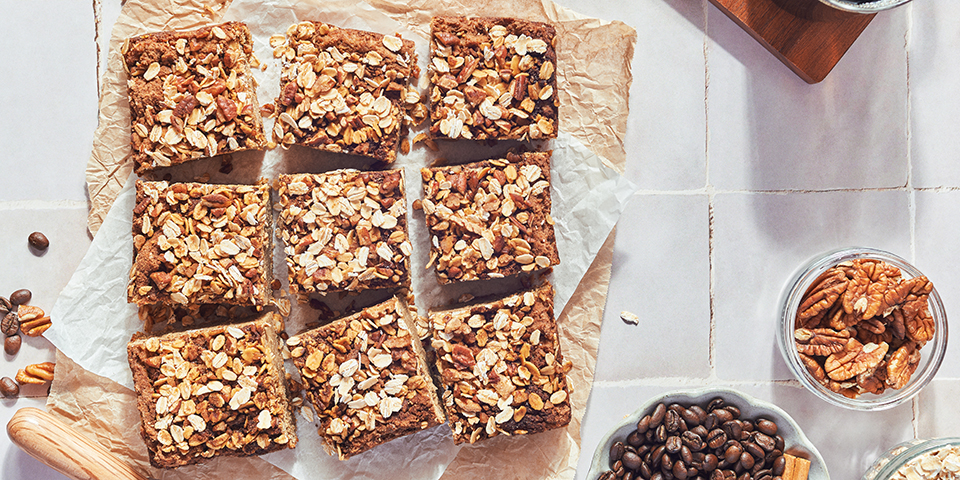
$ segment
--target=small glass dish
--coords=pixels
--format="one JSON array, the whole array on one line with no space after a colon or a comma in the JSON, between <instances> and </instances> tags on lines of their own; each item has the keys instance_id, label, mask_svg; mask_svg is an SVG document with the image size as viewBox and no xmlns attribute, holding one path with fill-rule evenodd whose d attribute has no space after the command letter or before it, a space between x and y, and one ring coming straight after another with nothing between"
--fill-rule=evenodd
<instances>
[{"instance_id":1,"label":"small glass dish","mask_svg":"<svg viewBox=\"0 0 960 480\"><path fill-rule=\"evenodd\" d=\"M784 359L791 371L806 388L822 399L832 404L855 410L873 411L891 408L912 398L931 381L943 361L947 344L947 317L942 301L934 286L928 297L929 312L934 322L934 336L919 349L920 357L917 367L907 383L898 389L887 387L881 394L861 393L856 399L834 392L816 380L803 363L798 352L795 336L797 312L802 301L809 288L829 269L842 263L863 259L876 259L899 268L904 280L924 275L919 270L902 258L885 251L862 247L852 247L832 251L815 257L800 267L790 278L784 289L780 299L780 324L776 331L778 345Z\"/></svg>"},{"instance_id":2,"label":"small glass dish","mask_svg":"<svg viewBox=\"0 0 960 480\"><path fill-rule=\"evenodd\" d=\"M907 465L923 456L948 453L946 449L959 451L952 454L953 458L949 459L950 465L947 469L952 469L960 467L956 462L960 462L960 438L953 437L951 438L940 438L908 441L897 445L886 452L872 464L862 476L860 480L888 480L902 477L895 477L898 471L905 467L909 469L915 468L915 464Z\"/></svg>"},{"instance_id":3,"label":"small glass dish","mask_svg":"<svg viewBox=\"0 0 960 480\"><path fill-rule=\"evenodd\" d=\"M912 0L863 0L859 1L853 0L819 0L824 4L843 11L868 14L890 9L910 2Z\"/></svg>"}]
</instances>

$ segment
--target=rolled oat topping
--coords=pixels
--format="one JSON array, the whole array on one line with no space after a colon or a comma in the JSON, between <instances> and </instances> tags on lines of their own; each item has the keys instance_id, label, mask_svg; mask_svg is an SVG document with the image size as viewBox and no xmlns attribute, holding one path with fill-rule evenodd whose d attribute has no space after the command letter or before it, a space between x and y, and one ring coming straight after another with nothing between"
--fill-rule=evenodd
<instances>
[{"instance_id":1,"label":"rolled oat topping","mask_svg":"<svg viewBox=\"0 0 960 480\"><path fill-rule=\"evenodd\" d=\"M136 340L128 345L128 354L133 371L143 423L142 432L155 466L166 467L185 465L218 455L253 455L295 446L297 442L292 417L286 407L286 391L283 383L274 314L267 314L264 319L235 326L221 326Z\"/></svg>"},{"instance_id":2,"label":"rolled oat topping","mask_svg":"<svg viewBox=\"0 0 960 480\"><path fill-rule=\"evenodd\" d=\"M286 343L305 384L305 396L312 404L320 424L319 433L330 452L343 460L387 441L443 423L443 418L417 337L412 335L404 305L396 298L327 325L290 338Z\"/></svg>"},{"instance_id":3,"label":"rolled oat topping","mask_svg":"<svg viewBox=\"0 0 960 480\"><path fill-rule=\"evenodd\" d=\"M416 89L408 86L410 79L419 76L413 42L398 37L342 28L318 22L303 22L289 27L285 35L276 35L270 39L275 57L283 59L280 94L276 101L278 119L273 130L274 142L285 146L294 144L331 151L364 156L388 163L395 160L405 113L408 107L420 104L420 96Z\"/></svg>"},{"instance_id":4,"label":"rolled oat topping","mask_svg":"<svg viewBox=\"0 0 960 480\"><path fill-rule=\"evenodd\" d=\"M434 17L431 24L431 62L430 69L431 135L436 138L493 139L536 139L557 137L558 101L556 76L555 29L548 24L505 18Z\"/></svg>"},{"instance_id":5,"label":"rolled oat topping","mask_svg":"<svg viewBox=\"0 0 960 480\"><path fill-rule=\"evenodd\" d=\"M121 50L128 75L128 88L131 112L131 142L137 173L181 163L189 160L242 150L264 148L266 142L256 96L256 82L250 72L250 64L256 61L252 54L252 38L246 25L235 21L187 32L157 32L127 39Z\"/></svg>"},{"instance_id":6,"label":"rolled oat topping","mask_svg":"<svg viewBox=\"0 0 960 480\"><path fill-rule=\"evenodd\" d=\"M472 443L495 436L536 433L566 425L570 419L569 387L565 376L573 366L562 358L556 324L553 315L553 287L547 284L542 287L489 302L449 310L431 311L432 345L437 352L437 364L444 390L442 397L456 443Z\"/></svg>"},{"instance_id":7,"label":"rolled oat topping","mask_svg":"<svg viewBox=\"0 0 960 480\"><path fill-rule=\"evenodd\" d=\"M305 294L315 292L326 293L406 286L410 284L409 261L411 246L407 233L406 208L402 170L363 172L355 170L340 170L323 174L280 175L278 191L281 209L278 220L278 236L284 241L291 291L302 294L299 300L306 301Z\"/></svg>"},{"instance_id":8,"label":"rolled oat topping","mask_svg":"<svg viewBox=\"0 0 960 480\"><path fill-rule=\"evenodd\" d=\"M128 288L128 301L141 305L159 303L183 305L194 304L229 304L267 306L271 268L271 251L270 232L272 221L269 205L269 186L264 183L257 185L220 185L137 181L137 206L133 213L134 261Z\"/></svg>"},{"instance_id":9,"label":"rolled oat topping","mask_svg":"<svg viewBox=\"0 0 960 480\"><path fill-rule=\"evenodd\" d=\"M543 269L559 263L551 212L549 151L518 155L508 154L507 159L496 159L464 165L422 169L424 196L419 205L423 210L431 235L431 264L435 264L440 283L500 277Z\"/></svg>"}]
</instances>

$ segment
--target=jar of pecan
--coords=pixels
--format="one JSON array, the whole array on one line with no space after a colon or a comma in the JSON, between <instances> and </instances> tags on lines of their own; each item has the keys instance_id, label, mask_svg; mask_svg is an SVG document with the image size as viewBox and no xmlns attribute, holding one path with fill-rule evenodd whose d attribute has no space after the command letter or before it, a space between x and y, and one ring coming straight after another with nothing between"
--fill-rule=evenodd
<instances>
[{"instance_id":1,"label":"jar of pecan","mask_svg":"<svg viewBox=\"0 0 960 480\"><path fill-rule=\"evenodd\" d=\"M960 438L936 438L923 440L911 440L897 445L886 452L873 463L862 476L861 480L905 480L909 479L932 480L950 479L960 477Z\"/></svg>"},{"instance_id":2,"label":"jar of pecan","mask_svg":"<svg viewBox=\"0 0 960 480\"><path fill-rule=\"evenodd\" d=\"M854 247L832 251L814 258L799 268L785 286L780 302L780 323L777 334L779 348L790 370L806 388L829 403L856 410L880 410L893 407L912 398L934 377L946 352L947 320L942 301L931 281L907 261L891 253L870 248Z\"/></svg>"}]
</instances>

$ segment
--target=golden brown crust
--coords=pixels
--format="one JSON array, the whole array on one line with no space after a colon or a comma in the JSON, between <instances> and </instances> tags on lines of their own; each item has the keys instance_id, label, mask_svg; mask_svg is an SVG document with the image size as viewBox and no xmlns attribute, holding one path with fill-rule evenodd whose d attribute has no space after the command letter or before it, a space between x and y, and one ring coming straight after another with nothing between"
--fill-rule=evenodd
<instances>
[{"instance_id":1,"label":"golden brown crust","mask_svg":"<svg viewBox=\"0 0 960 480\"><path fill-rule=\"evenodd\" d=\"M401 134L401 129L410 79L418 75L414 42L397 37L339 27L319 22L303 22L289 27L285 39L278 35L271 42L275 56L284 58L280 87L280 96L275 100L279 118L274 127L273 138L276 143L284 145L295 144L324 150L368 157L386 163L394 162Z\"/></svg>"},{"instance_id":2,"label":"golden brown crust","mask_svg":"<svg viewBox=\"0 0 960 480\"><path fill-rule=\"evenodd\" d=\"M433 17L431 24L431 91L430 134L433 138L498 139L530 139L555 138L557 134L559 100L556 77L555 28L548 24L509 18L441 17Z\"/></svg>"},{"instance_id":3,"label":"golden brown crust","mask_svg":"<svg viewBox=\"0 0 960 480\"><path fill-rule=\"evenodd\" d=\"M137 180L136 206L133 213L134 258L128 289L128 301L140 305L160 303L182 305L207 304L223 304L265 306L268 300L272 275L272 259L270 189L265 182L255 185L217 185L188 183L146 182Z\"/></svg>"},{"instance_id":4,"label":"golden brown crust","mask_svg":"<svg viewBox=\"0 0 960 480\"><path fill-rule=\"evenodd\" d=\"M255 81L250 72L250 65L253 60L252 37L245 24L236 21L183 32L167 31L147 34L130 38L121 49L128 75L128 89L131 117L131 144L137 173L143 172L199 158L237 151L264 148L266 141L256 96Z\"/></svg>"},{"instance_id":5,"label":"golden brown crust","mask_svg":"<svg viewBox=\"0 0 960 480\"><path fill-rule=\"evenodd\" d=\"M433 332L432 345L437 352L437 365L444 389L443 400L455 443L472 443L499 435L533 434L567 425L571 417L566 376L573 364L563 360L553 309L553 287L548 283L535 289L487 302L444 310L430 311L429 316Z\"/></svg>"},{"instance_id":6,"label":"golden brown crust","mask_svg":"<svg viewBox=\"0 0 960 480\"><path fill-rule=\"evenodd\" d=\"M411 248L407 228L403 170L373 171L340 170L321 174L280 175L278 193L281 209L278 215L277 236L284 242L291 290L304 303L308 293L356 292L372 289L405 287L410 285L409 259Z\"/></svg>"},{"instance_id":7,"label":"golden brown crust","mask_svg":"<svg viewBox=\"0 0 960 480\"><path fill-rule=\"evenodd\" d=\"M128 359L133 375L141 419L141 434L147 446L152 466L170 468L196 463L217 455L240 456L256 455L297 446L294 419L287 406L287 393L277 334L281 321L279 315L268 313L255 321L231 326L218 326L148 338L134 338L127 347Z\"/></svg>"},{"instance_id":8,"label":"golden brown crust","mask_svg":"<svg viewBox=\"0 0 960 480\"><path fill-rule=\"evenodd\" d=\"M420 346L405 303L396 297L324 326L292 337L287 341L294 364L300 373L305 385L305 396L312 404L320 425L319 432L327 449L343 460L386 442L443 423L444 419Z\"/></svg>"},{"instance_id":9,"label":"golden brown crust","mask_svg":"<svg viewBox=\"0 0 960 480\"><path fill-rule=\"evenodd\" d=\"M503 277L537 270L560 264L551 212L550 181L550 151L518 154L508 154L506 159L488 160L469 164L422 169L424 196L421 203L431 235L431 263L435 263L438 279L441 284L463 281Z\"/></svg>"}]
</instances>

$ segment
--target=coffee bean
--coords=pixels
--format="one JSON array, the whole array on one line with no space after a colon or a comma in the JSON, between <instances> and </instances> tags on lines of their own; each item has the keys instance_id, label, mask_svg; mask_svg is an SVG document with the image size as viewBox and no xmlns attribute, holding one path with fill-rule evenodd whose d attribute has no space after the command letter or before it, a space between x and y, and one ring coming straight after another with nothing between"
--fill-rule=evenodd
<instances>
[{"instance_id":1,"label":"coffee bean","mask_svg":"<svg viewBox=\"0 0 960 480\"><path fill-rule=\"evenodd\" d=\"M717 417L714 413L709 413L705 419L702 424L705 428L709 430L713 430L719 423Z\"/></svg>"},{"instance_id":2,"label":"coffee bean","mask_svg":"<svg viewBox=\"0 0 960 480\"><path fill-rule=\"evenodd\" d=\"M686 480L687 476L687 469L681 460L674 463L672 470L675 479L680 480Z\"/></svg>"},{"instance_id":3,"label":"coffee bean","mask_svg":"<svg viewBox=\"0 0 960 480\"><path fill-rule=\"evenodd\" d=\"M644 438L635 430L629 434L626 439L627 444L631 445L635 448L640 446L644 443Z\"/></svg>"},{"instance_id":4,"label":"coffee bean","mask_svg":"<svg viewBox=\"0 0 960 480\"><path fill-rule=\"evenodd\" d=\"M628 470L635 471L639 469L642 462L641 458L637 454L633 452L628 451L623 454L622 460L624 468Z\"/></svg>"},{"instance_id":5,"label":"coffee bean","mask_svg":"<svg viewBox=\"0 0 960 480\"><path fill-rule=\"evenodd\" d=\"M633 472L628 470L624 473L624 474L622 478L624 480L633 480L634 478Z\"/></svg>"},{"instance_id":6,"label":"coffee bean","mask_svg":"<svg viewBox=\"0 0 960 480\"><path fill-rule=\"evenodd\" d=\"M33 247L37 249L42 251L47 249L49 245L49 241L43 233L39 232L34 232L29 235L28 240L29 244Z\"/></svg>"},{"instance_id":7,"label":"coffee bean","mask_svg":"<svg viewBox=\"0 0 960 480\"><path fill-rule=\"evenodd\" d=\"M656 441L661 442L665 442L668 435L665 425L661 424L661 425L657 427L655 434Z\"/></svg>"},{"instance_id":8,"label":"coffee bean","mask_svg":"<svg viewBox=\"0 0 960 480\"><path fill-rule=\"evenodd\" d=\"M705 445L703 440L700 436L690 431L682 433L681 437L683 444L689 448L694 451L699 451L703 449Z\"/></svg>"},{"instance_id":9,"label":"coffee bean","mask_svg":"<svg viewBox=\"0 0 960 480\"><path fill-rule=\"evenodd\" d=\"M681 438L675 435L667 438L665 444L665 448L667 452L672 453L677 453L680 449L682 445Z\"/></svg>"},{"instance_id":10,"label":"coffee bean","mask_svg":"<svg viewBox=\"0 0 960 480\"><path fill-rule=\"evenodd\" d=\"M22 340L21 336L18 334L14 334L14 335L6 337L4 343L4 349L7 354L12 356L17 354L19 351L21 346Z\"/></svg>"},{"instance_id":11,"label":"coffee bean","mask_svg":"<svg viewBox=\"0 0 960 480\"><path fill-rule=\"evenodd\" d=\"M727 437L725 432L721 429L714 429L709 433L707 439L709 448L715 449L719 448L727 441Z\"/></svg>"},{"instance_id":12,"label":"coffee bean","mask_svg":"<svg viewBox=\"0 0 960 480\"><path fill-rule=\"evenodd\" d=\"M26 304L30 301L32 297L32 293L27 289L21 289L12 293L9 299L12 305L16 306Z\"/></svg>"},{"instance_id":13,"label":"coffee bean","mask_svg":"<svg viewBox=\"0 0 960 480\"><path fill-rule=\"evenodd\" d=\"M660 463L665 452L665 445L660 445L652 451L649 462L653 468L656 468Z\"/></svg>"},{"instance_id":14,"label":"coffee bean","mask_svg":"<svg viewBox=\"0 0 960 480\"><path fill-rule=\"evenodd\" d=\"M772 465L775 460L783 455L783 452L775 449L767 453L764 458L765 464Z\"/></svg>"},{"instance_id":15,"label":"coffee bean","mask_svg":"<svg viewBox=\"0 0 960 480\"><path fill-rule=\"evenodd\" d=\"M600 480L613 480L616 478L616 474L612 471L606 471L597 479Z\"/></svg>"},{"instance_id":16,"label":"coffee bean","mask_svg":"<svg viewBox=\"0 0 960 480\"><path fill-rule=\"evenodd\" d=\"M13 307L9 301L4 297L0 296L0 317L4 316L11 311Z\"/></svg>"},{"instance_id":17,"label":"coffee bean","mask_svg":"<svg viewBox=\"0 0 960 480\"><path fill-rule=\"evenodd\" d=\"M14 397L18 395L20 390L18 384L12 379L8 377L3 377L0 381L0 394L7 398Z\"/></svg>"},{"instance_id":18,"label":"coffee bean","mask_svg":"<svg viewBox=\"0 0 960 480\"><path fill-rule=\"evenodd\" d=\"M775 476L779 476L783 475L785 469L786 463L786 458L783 456L776 458L772 463L772 474Z\"/></svg>"},{"instance_id":19,"label":"coffee bean","mask_svg":"<svg viewBox=\"0 0 960 480\"><path fill-rule=\"evenodd\" d=\"M687 446L683 445L680 450L680 457L686 465L690 465L694 462L692 450Z\"/></svg>"},{"instance_id":20,"label":"coffee bean","mask_svg":"<svg viewBox=\"0 0 960 480\"><path fill-rule=\"evenodd\" d=\"M777 425L773 422L769 420L765 419L759 419L757 422L757 427L759 431L769 436L773 436L777 434L778 429Z\"/></svg>"},{"instance_id":21,"label":"coffee bean","mask_svg":"<svg viewBox=\"0 0 960 480\"><path fill-rule=\"evenodd\" d=\"M611 466L617 461L621 459L625 451L623 443L618 441L611 445L609 454Z\"/></svg>"},{"instance_id":22,"label":"coffee bean","mask_svg":"<svg viewBox=\"0 0 960 480\"><path fill-rule=\"evenodd\" d=\"M702 462L702 467L705 472L711 472L715 470L718 466L719 461L718 457L714 454L710 453L705 456Z\"/></svg>"},{"instance_id":23,"label":"coffee bean","mask_svg":"<svg viewBox=\"0 0 960 480\"><path fill-rule=\"evenodd\" d=\"M680 430L680 424L682 420L679 414L674 410L668 410L665 415L664 421L664 425L667 431L672 433Z\"/></svg>"},{"instance_id":24,"label":"coffee bean","mask_svg":"<svg viewBox=\"0 0 960 480\"><path fill-rule=\"evenodd\" d=\"M754 424L750 421L742 421L742 424L744 431L749 432L753 432L755 428Z\"/></svg>"},{"instance_id":25,"label":"coffee bean","mask_svg":"<svg viewBox=\"0 0 960 480\"><path fill-rule=\"evenodd\" d=\"M747 472L744 472L741 476L737 477L737 480L753 480L752 476Z\"/></svg>"},{"instance_id":26,"label":"coffee bean","mask_svg":"<svg viewBox=\"0 0 960 480\"><path fill-rule=\"evenodd\" d=\"M652 474L649 480L664 480L664 479L663 475L659 472L656 472Z\"/></svg>"},{"instance_id":27,"label":"coffee bean","mask_svg":"<svg viewBox=\"0 0 960 480\"><path fill-rule=\"evenodd\" d=\"M754 458L751 454L747 452L743 452L740 457L740 465L743 469L748 470L754 467L755 462Z\"/></svg>"},{"instance_id":28,"label":"coffee bean","mask_svg":"<svg viewBox=\"0 0 960 480\"><path fill-rule=\"evenodd\" d=\"M646 415L637 423L636 430L641 435L646 433L650 429L651 419L651 415Z\"/></svg>"},{"instance_id":29,"label":"coffee bean","mask_svg":"<svg viewBox=\"0 0 960 480\"><path fill-rule=\"evenodd\" d=\"M640 467L639 472L641 478L648 479L651 477L652 472L647 462L643 462Z\"/></svg>"},{"instance_id":30,"label":"coffee bean","mask_svg":"<svg viewBox=\"0 0 960 480\"><path fill-rule=\"evenodd\" d=\"M728 464L732 465L737 462L738 462L740 457L743 452L742 447L738 444L734 444L727 448L724 454L725 459Z\"/></svg>"},{"instance_id":31,"label":"coffee bean","mask_svg":"<svg viewBox=\"0 0 960 480\"><path fill-rule=\"evenodd\" d=\"M0 330L3 334L8 336L16 334L19 332L20 325L20 321L17 312L13 311L6 314L0 322Z\"/></svg>"},{"instance_id":32,"label":"coffee bean","mask_svg":"<svg viewBox=\"0 0 960 480\"><path fill-rule=\"evenodd\" d=\"M705 427L701 425L699 425L689 430L693 433L701 437L705 441L708 436L709 430Z\"/></svg>"},{"instance_id":33,"label":"coffee bean","mask_svg":"<svg viewBox=\"0 0 960 480\"><path fill-rule=\"evenodd\" d=\"M739 408L735 406L731 405L726 405L725 409L732 414L734 418L739 418L741 414L741 412Z\"/></svg>"},{"instance_id":34,"label":"coffee bean","mask_svg":"<svg viewBox=\"0 0 960 480\"><path fill-rule=\"evenodd\" d=\"M785 443L783 438L779 435L776 435L774 438L776 442L776 446L775 449L778 450L783 451L785 447Z\"/></svg>"},{"instance_id":35,"label":"coffee bean","mask_svg":"<svg viewBox=\"0 0 960 480\"><path fill-rule=\"evenodd\" d=\"M754 436L755 442L764 450L768 452L774 450L776 446L775 440L768 436L762 433L757 432Z\"/></svg>"},{"instance_id":36,"label":"coffee bean","mask_svg":"<svg viewBox=\"0 0 960 480\"><path fill-rule=\"evenodd\" d=\"M723 424L730 421L734 419L734 417L730 411L724 408L723 408L712 411L714 412L711 412L715 415L719 423Z\"/></svg>"},{"instance_id":37,"label":"coffee bean","mask_svg":"<svg viewBox=\"0 0 960 480\"><path fill-rule=\"evenodd\" d=\"M695 412L690 409L684 409L679 412L682 418L686 424L689 429L695 426L700 425L701 421L699 416Z\"/></svg>"},{"instance_id":38,"label":"coffee bean","mask_svg":"<svg viewBox=\"0 0 960 480\"><path fill-rule=\"evenodd\" d=\"M762 448L755 443L751 442L742 442L743 447L745 451L751 455L755 459L762 459L765 457L765 453Z\"/></svg>"},{"instance_id":39,"label":"coffee bean","mask_svg":"<svg viewBox=\"0 0 960 480\"><path fill-rule=\"evenodd\" d=\"M666 407L663 403L659 403L656 407L651 415L650 428L656 428L660 426L664 419L666 412Z\"/></svg>"},{"instance_id":40,"label":"coffee bean","mask_svg":"<svg viewBox=\"0 0 960 480\"><path fill-rule=\"evenodd\" d=\"M621 472L617 475L622 475L622 471L624 468L622 462L622 460L617 460L611 464L611 469L616 472Z\"/></svg>"},{"instance_id":41,"label":"coffee bean","mask_svg":"<svg viewBox=\"0 0 960 480\"><path fill-rule=\"evenodd\" d=\"M726 433L728 438L735 440L740 440L743 432L742 427L738 421L734 420L727 422L723 424L722 428Z\"/></svg>"},{"instance_id":42,"label":"coffee bean","mask_svg":"<svg viewBox=\"0 0 960 480\"><path fill-rule=\"evenodd\" d=\"M721 398L715 398L709 402L707 410L710 412L712 412L717 409L725 407L725 401Z\"/></svg>"}]
</instances>

